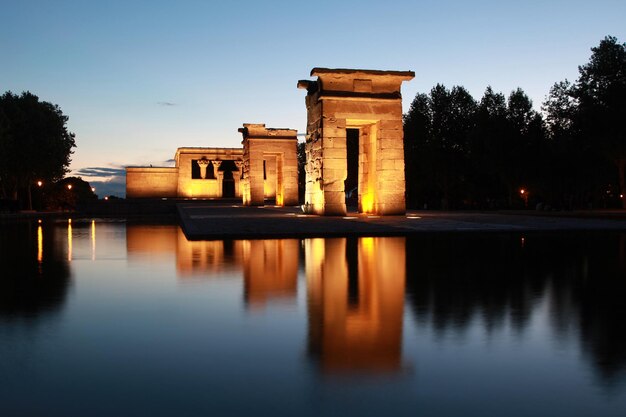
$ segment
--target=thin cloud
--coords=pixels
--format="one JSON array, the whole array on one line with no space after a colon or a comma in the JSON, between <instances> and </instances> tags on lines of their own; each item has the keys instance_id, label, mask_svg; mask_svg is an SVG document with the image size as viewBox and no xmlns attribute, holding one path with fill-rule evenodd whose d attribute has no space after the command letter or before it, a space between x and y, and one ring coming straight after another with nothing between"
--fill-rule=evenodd
<instances>
[{"instance_id":1,"label":"thin cloud","mask_svg":"<svg viewBox=\"0 0 626 417\"><path fill-rule=\"evenodd\" d=\"M174 106L177 104L173 102L163 101L161 101L156 103L161 106Z\"/></svg>"},{"instance_id":2,"label":"thin cloud","mask_svg":"<svg viewBox=\"0 0 626 417\"><path fill-rule=\"evenodd\" d=\"M82 168L76 171L77 176L94 177L122 176L125 176L125 168L98 167L89 167L85 168Z\"/></svg>"}]
</instances>

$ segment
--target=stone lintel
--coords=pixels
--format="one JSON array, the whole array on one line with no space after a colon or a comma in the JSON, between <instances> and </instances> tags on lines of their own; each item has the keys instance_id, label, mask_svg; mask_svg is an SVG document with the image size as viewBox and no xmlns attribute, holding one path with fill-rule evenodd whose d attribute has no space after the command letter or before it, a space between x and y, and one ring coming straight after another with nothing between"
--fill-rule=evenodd
<instances>
[{"instance_id":1,"label":"stone lintel","mask_svg":"<svg viewBox=\"0 0 626 417\"><path fill-rule=\"evenodd\" d=\"M400 91L388 93L372 93L360 92L338 91L324 91L319 94L319 100L329 99L344 100L372 101L375 100L396 100L401 99L401 95Z\"/></svg>"},{"instance_id":2,"label":"stone lintel","mask_svg":"<svg viewBox=\"0 0 626 417\"><path fill-rule=\"evenodd\" d=\"M370 99L397 100L401 99L400 91L402 82L413 79L415 75L413 71L368 70L360 69L345 69L313 68L310 76L317 76L318 80L312 81L302 80L298 81L298 87L306 89L309 100L323 99L323 97L352 98L368 100Z\"/></svg>"},{"instance_id":3,"label":"stone lintel","mask_svg":"<svg viewBox=\"0 0 626 417\"><path fill-rule=\"evenodd\" d=\"M293 139L297 140L297 130L285 128L266 128L264 124L258 124L244 123L242 128L237 129L243 136L243 140L258 139L278 139L282 140L287 139Z\"/></svg>"},{"instance_id":4,"label":"stone lintel","mask_svg":"<svg viewBox=\"0 0 626 417\"><path fill-rule=\"evenodd\" d=\"M336 69L316 67L311 70L310 74L311 76L332 75L347 75L352 77L350 78L357 78L363 76L367 78L374 76L375 77L385 76L398 77L407 81L413 79L416 74L412 71L377 70L357 69L350 69L338 68Z\"/></svg>"},{"instance_id":5,"label":"stone lintel","mask_svg":"<svg viewBox=\"0 0 626 417\"><path fill-rule=\"evenodd\" d=\"M178 171L178 167L161 167L133 166L129 166L125 168L127 172L174 172Z\"/></svg>"}]
</instances>

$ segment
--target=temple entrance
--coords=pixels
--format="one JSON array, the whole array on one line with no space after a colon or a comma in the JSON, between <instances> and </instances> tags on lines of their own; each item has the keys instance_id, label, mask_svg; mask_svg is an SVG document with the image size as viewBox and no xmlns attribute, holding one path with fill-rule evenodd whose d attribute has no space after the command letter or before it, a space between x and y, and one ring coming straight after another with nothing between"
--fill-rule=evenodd
<instances>
[{"instance_id":1,"label":"temple entrance","mask_svg":"<svg viewBox=\"0 0 626 417\"><path fill-rule=\"evenodd\" d=\"M358 205L359 185L359 129L349 128L346 131L346 148L347 170L347 175L344 184L345 195L346 201L346 205L349 209L356 210Z\"/></svg>"},{"instance_id":2,"label":"temple entrance","mask_svg":"<svg viewBox=\"0 0 626 417\"><path fill-rule=\"evenodd\" d=\"M235 180L233 172L238 172L238 169L233 160L225 160L221 162L219 170L223 174L222 181L222 198L235 198L236 194Z\"/></svg>"},{"instance_id":3,"label":"temple entrance","mask_svg":"<svg viewBox=\"0 0 626 417\"><path fill-rule=\"evenodd\" d=\"M396 215L405 213L405 192L402 107L400 89L402 82L412 79L415 74L411 71L382 71L370 70L314 68L310 76L318 76L317 80L299 80L298 87L308 90L305 102L307 107L306 164L306 185L304 210L308 213L327 215L346 215L348 207L357 206L360 213L383 215Z\"/></svg>"},{"instance_id":4,"label":"temple entrance","mask_svg":"<svg viewBox=\"0 0 626 417\"><path fill-rule=\"evenodd\" d=\"M235 198L235 183L233 173L232 171L224 171L224 175L222 185L222 197L227 198Z\"/></svg>"}]
</instances>

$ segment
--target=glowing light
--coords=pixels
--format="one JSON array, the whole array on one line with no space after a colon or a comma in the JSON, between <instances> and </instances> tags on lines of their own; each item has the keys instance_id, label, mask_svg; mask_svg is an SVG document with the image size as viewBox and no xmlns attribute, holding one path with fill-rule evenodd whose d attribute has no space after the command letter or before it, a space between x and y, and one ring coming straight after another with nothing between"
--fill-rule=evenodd
<instances>
[{"instance_id":1,"label":"glowing light","mask_svg":"<svg viewBox=\"0 0 626 417\"><path fill-rule=\"evenodd\" d=\"M623 198L624 197L623 194L620 194L620 198Z\"/></svg>"},{"instance_id":2,"label":"glowing light","mask_svg":"<svg viewBox=\"0 0 626 417\"><path fill-rule=\"evenodd\" d=\"M72 188L72 184L68 184L67 186L68 190L71 190Z\"/></svg>"},{"instance_id":3,"label":"glowing light","mask_svg":"<svg viewBox=\"0 0 626 417\"><path fill-rule=\"evenodd\" d=\"M72 261L72 220L68 218L68 227L67 231L68 245L68 261Z\"/></svg>"},{"instance_id":4,"label":"glowing light","mask_svg":"<svg viewBox=\"0 0 626 417\"><path fill-rule=\"evenodd\" d=\"M366 213L373 213L374 201L373 193L369 190L365 190L367 191L363 195L362 193L361 202L361 207L363 212Z\"/></svg>"},{"instance_id":5,"label":"glowing light","mask_svg":"<svg viewBox=\"0 0 626 417\"><path fill-rule=\"evenodd\" d=\"M523 194L521 195L525 194L526 190L522 188L521 190L520 188L520 194Z\"/></svg>"},{"instance_id":6,"label":"glowing light","mask_svg":"<svg viewBox=\"0 0 626 417\"><path fill-rule=\"evenodd\" d=\"M411 215L407 215L409 216L405 216L409 219L421 219L421 217L419 216Z\"/></svg>"},{"instance_id":7,"label":"glowing light","mask_svg":"<svg viewBox=\"0 0 626 417\"><path fill-rule=\"evenodd\" d=\"M366 217L372 219L379 218L381 217L377 215L376 215L370 215Z\"/></svg>"},{"instance_id":8,"label":"glowing light","mask_svg":"<svg viewBox=\"0 0 626 417\"><path fill-rule=\"evenodd\" d=\"M40 188L43 184L43 182L41 181L37 181L37 184Z\"/></svg>"},{"instance_id":9,"label":"glowing light","mask_svg":"<svg viewBox=\"0 0 626 417\"><path fill-rule=\"evenodd\" d=\"M372 255L374 251L375 241L373 237L363 237L365 238L361 238L361 244L364 251L367 256L371 256Z\"/></svg>"},{"instance_id":10,"label":"glowing light","mask_svg":"<svg viewBox=\"0 0 626 417\"><path fill-rule=\"evenodd\" d=\"M37 242L38 246L37 259L39 263L41 263L43 259L43 237L42 226L40 225L38 226L37 235Z\"/></svg>"},{"instance_id":11,"label":"glowing light","mask_svg":"<svg viewBox=\"0 0 626 417\"><path fill-rule=\"evenodd\" d=\"M525 238L523 237L521 237L521 247L524 248L525 244Z\"/></svg>"},{"instance_id":12,"label":"glowing light","mask_svg":"<svg viewBox=\"0 0 626 417\"><path fill-rule=\"evenodd\" d=\"M351 220L353 219L357 219L357 217L353 216L344 216L343 219Z\"/></svg>"},{"instance_id":13,"label":"glowing light","mask_svg":"<svg viewBox=\"0 0 626 417\"><path fill-rule=\"evenodd\" d=\"M104 199L106 201L108 201L108 196L105 196Z\"/></svg>"},{"instance_id":14,"label":"glowing light","mask_svg":"<svg viewBox=\"0 0 626 417\"><path fill-rule=\"evenodd\" d=\"M38 219L38 224L41 224L42 222L42 220L40 219Z\"/></svg>"},{"instance_id":15,"label":"glowing light","mask_svg":"<svg viewBox=\"0 0 626 417\"><path fill-rule=\"evenodd\" d=\"M92 260L95 260L96 242L96 231L95 220L92 220L91 225L91 233L92 253Z\"/></svg>"},{"instance_id":16,"label":"glowing light","mask_svg":"<svg viewBox=\"0 0 626 417\"><path fill-rule=\"evenodd\" d=\"M95 192L96 188L95 190L95 187L91 187L91 191L94 192Z\"/></svg>"}]
</instances>

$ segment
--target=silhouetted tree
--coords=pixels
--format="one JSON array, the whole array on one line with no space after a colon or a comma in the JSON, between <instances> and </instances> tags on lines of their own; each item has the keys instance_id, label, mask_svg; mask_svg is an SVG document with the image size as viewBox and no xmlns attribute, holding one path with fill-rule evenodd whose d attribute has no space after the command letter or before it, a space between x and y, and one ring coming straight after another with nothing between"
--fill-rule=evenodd
<instances>
[{"instance_id":1,"label":"silhouetted tree","mask_svg":"<svg viewBox=\"0 0 626 417\"><path fill-rule=\"evenodd\" d=\"M623 121L626 116L626 45L618 43L616 38L608 36L596 47L592 48L592 55L588 63L579 67L579 77L575 84L564 81L554 85L543 107L547 115L547 124L553 150L554 165L568 174L561 180L560 191L570 205L575 204L581 205L586 201L598 200L601 195L605 205L610 204L606 196L623 194L626 190L626 127ZM610 188L616 181L619 187L615 190ZM625 201L622 197L621 205L626 208Z\"/></svg>"},{"instance_id":2,"label":"silhouetted tree","mask_svg":"<svg viewBox=\"0 0 626 417\"><path fill-rule=\"evenodd\" d=\"M19 96L7 91L0 99L0 188L3 198L21 199L26 207L31 208L31 188L34 182L38 180L49 182L60 179L67 171L70 161L70 156L75 145L74 134L68 131L66 125L68 119L57 105L39 101L38 97L26 91Z\"/></svg>"},{"instance_id":3,"label":"silhouetted tree","mask_svg":"<svg viewBox=\"0 0 626 417\"><path fill-rule=\"evenodd\" d=\"M593 53L588 63L578 68L580 75L574 89L574 95L578 103L578 119L582 135L592 142L595 149L602 155L612 162L616 168L620 194L626 194L626 122L626 56L626 44L620 44L615 37L607 36L598 46L591 49ZM626 198L621 198L622 207L626 209Z\"/></svg>"},{"instance_id":4,"label":"silhouetted tree","mask_svg":"<svg viewBox=\"0 0 626 417\"><path fill-rule=\"evenodd\" d=\"M97 197L89 183L83 180L79 177L68 177L54 183L51 187L46 188L46 192L44 198L46 208L54 210L74 210L78 204L96 200Z\"/></svg>"},{"instance_id":5,"label":"silhouetted tree","mask_svg":"<svg viewBox=\"0 0 626 417\"><path fill-rule=\"evenodd\" d=\"M406 171L408 188L409 204L415 204L419 193L424 191L423 203L434 202L440 204L443 209L449 208L451 202L463 200L465 196L465 183L467 176L467 158L469 133L473 128L473 119L476 108L476 103L468 92L462 87L456 86L449 90L440 83L431 90L430 95L417 94L408 113L404 116L405 136Z\"/></svg>"}]
</instances>

